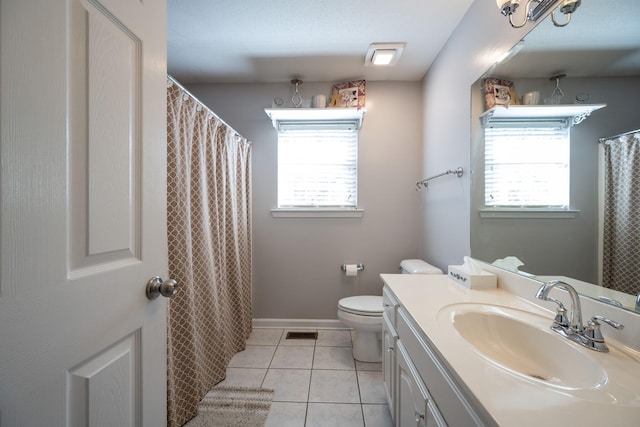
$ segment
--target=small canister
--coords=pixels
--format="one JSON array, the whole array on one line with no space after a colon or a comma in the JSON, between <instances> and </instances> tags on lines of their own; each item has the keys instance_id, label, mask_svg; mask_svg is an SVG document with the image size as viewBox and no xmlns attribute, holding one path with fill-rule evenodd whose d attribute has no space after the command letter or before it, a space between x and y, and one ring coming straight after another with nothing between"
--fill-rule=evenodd
<instances>
[{"instance_id":1,"label":"small canister","mask_svg":"<svg viewBox=\"0 0 640 427\"><path fill-rule=\"evenodd\" d=\"M324 95L316 95L312 97L312 102L311 104L312 108L326 108L326 96Z\"/></svg>"}]
</instances>

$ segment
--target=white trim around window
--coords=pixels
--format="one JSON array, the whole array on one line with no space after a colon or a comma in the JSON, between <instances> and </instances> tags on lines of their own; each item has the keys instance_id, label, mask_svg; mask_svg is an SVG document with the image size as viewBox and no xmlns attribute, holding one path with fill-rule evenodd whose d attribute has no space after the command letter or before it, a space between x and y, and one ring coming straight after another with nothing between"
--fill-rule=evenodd
<instances>
[{"instance_id":1,"label":"white trim around window","mask_svg":"<svg viewBox=\"0 0 640 427\"><path fill-rule=\"evenodd\" d=\"M358 208L323 208L319 207L317 208L277 208L271 209L272 216L278 218L357 218L362 217L364 213L364 209Z\"/></svg>"}]
</instances>

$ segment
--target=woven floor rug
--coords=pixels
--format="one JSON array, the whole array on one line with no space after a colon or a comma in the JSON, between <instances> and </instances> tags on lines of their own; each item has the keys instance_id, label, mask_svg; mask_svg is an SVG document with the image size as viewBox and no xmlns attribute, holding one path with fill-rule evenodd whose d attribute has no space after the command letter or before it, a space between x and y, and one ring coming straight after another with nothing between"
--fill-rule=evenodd
<instances>
[{"instance_id":1,"label":"woven floor rug","mask_svg":"<svg viewBox=\"0 0 640 427\"><path fill-rule=\"evenodd\" d=\"M274 394L274 390L261 388L231 387L216 387L206 394L199 404L198 409L198 415L182 427L260 427L265 425Z\"/></svg>"}]
</instances>

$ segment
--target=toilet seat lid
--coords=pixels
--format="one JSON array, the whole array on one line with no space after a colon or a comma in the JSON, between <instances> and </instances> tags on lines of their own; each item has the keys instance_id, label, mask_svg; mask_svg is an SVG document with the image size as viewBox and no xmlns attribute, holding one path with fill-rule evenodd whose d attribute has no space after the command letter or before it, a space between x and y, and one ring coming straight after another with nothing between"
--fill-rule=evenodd
<instances>
[{"instance_id":1,"label":"toilet seat lid","mask_svg":"<svg viewBox=\"0 0 640 427\"><path fill-rule=\"evenodd\" d=\"M382 298L381 296L362 295L358 296L347 297L339 300L339 308L349 313L372 316L381 316L384 310Z\"/></svg>"}]
</instances>

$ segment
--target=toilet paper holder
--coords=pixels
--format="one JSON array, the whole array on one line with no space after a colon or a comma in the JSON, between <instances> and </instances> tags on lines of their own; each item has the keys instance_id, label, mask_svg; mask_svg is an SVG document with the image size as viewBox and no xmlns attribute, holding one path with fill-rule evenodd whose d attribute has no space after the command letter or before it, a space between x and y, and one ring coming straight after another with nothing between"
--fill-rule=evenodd
<instances>
[{"instance_id":1,"label":"toilet paper holder","mask_svg":"<svg viewBox=\"0 0 640 427\"><path fill-rule=\"evenodd\" d=\"M356 267L357 267L357 271L363 271L365 267L364 268L364 264L357 264ZM347 270L347 264L342 264L340 268L341 268L341 270L346 272Z\"/></svg>"}]
</instances>

